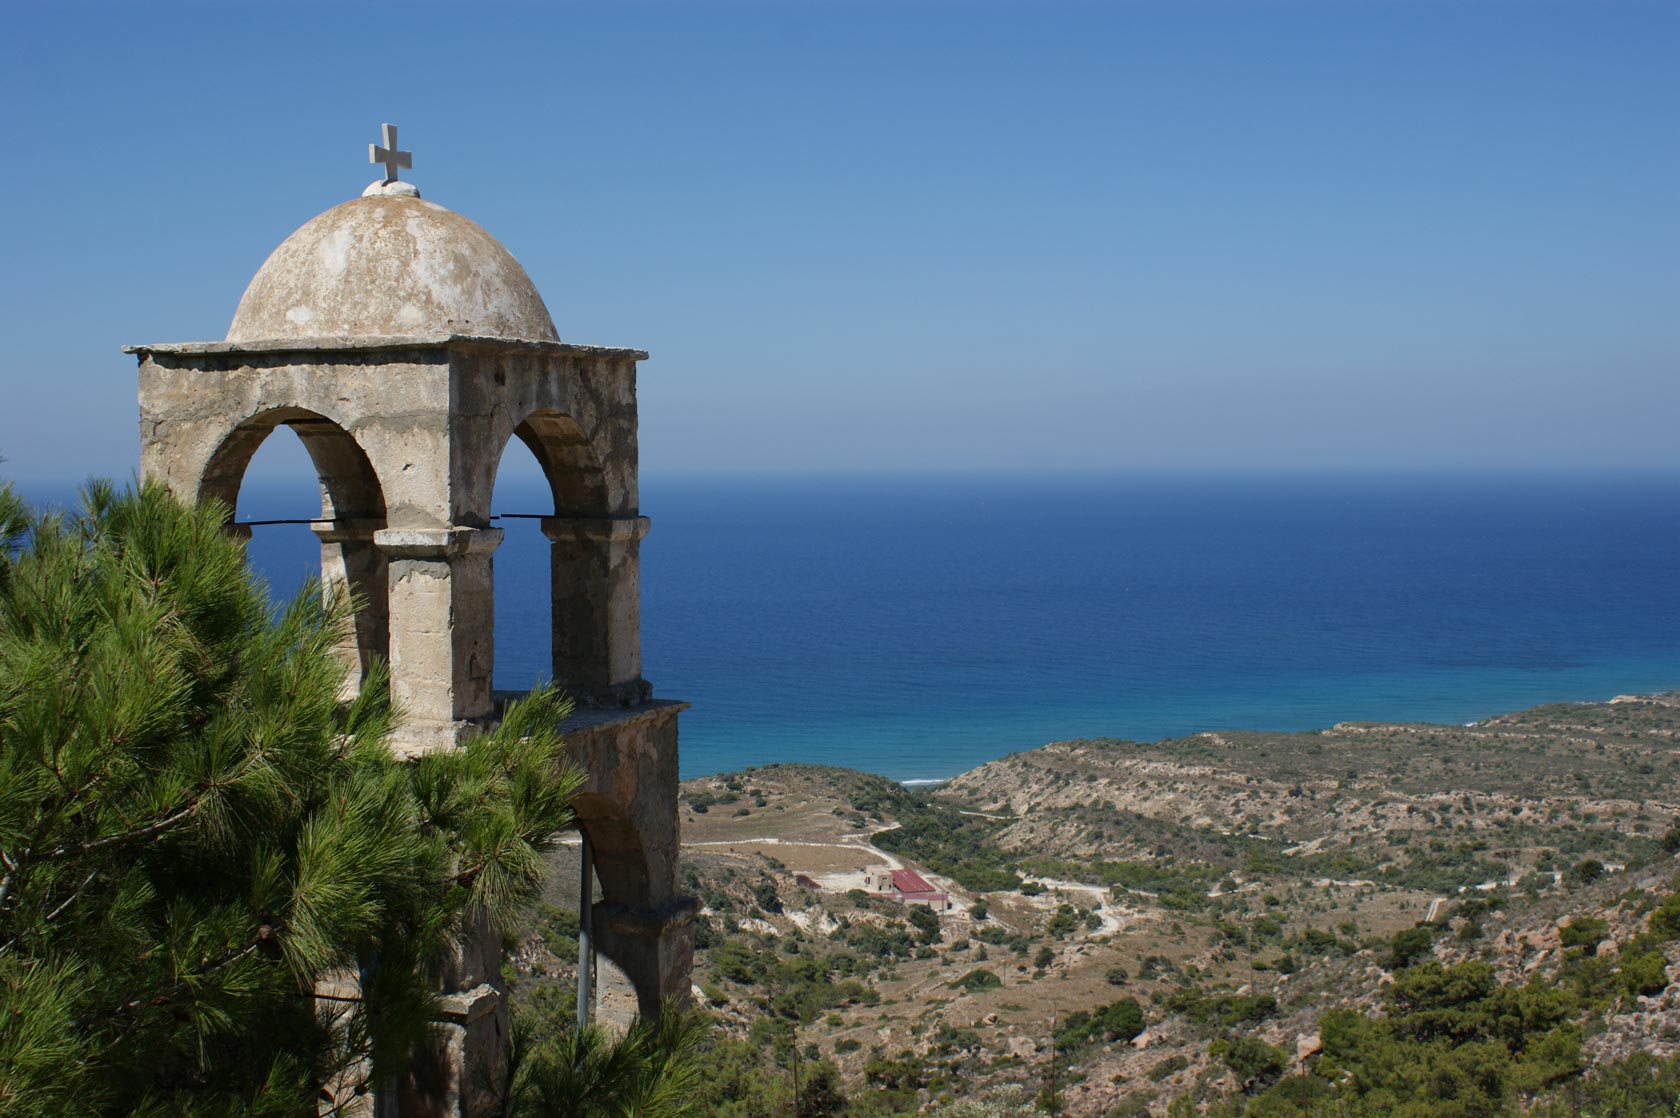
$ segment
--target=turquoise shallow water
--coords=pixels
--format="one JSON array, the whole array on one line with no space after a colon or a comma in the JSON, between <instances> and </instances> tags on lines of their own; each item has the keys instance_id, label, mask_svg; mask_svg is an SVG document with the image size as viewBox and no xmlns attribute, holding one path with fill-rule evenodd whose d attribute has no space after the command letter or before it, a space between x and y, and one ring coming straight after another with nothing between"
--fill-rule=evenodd
<instances>
[{"instance_id":1,"label":"turquoise shallow water","mask_svg":"<svg viewBox=\"0 0 1680 1118\"><path fill-rule=\"evenodd\" d=\"M1680 687L1680 481L1647 479L1205 480L1071 479L671 480L647 478L642 502L655 527L643 545L644 670L660 694L694 702L682 723L682 772L693 775L782 759L841 764L904 779L943 778L994 757L1061 738L1106 736L1145 739L1215 728L1304 729L1350 719L1470 720L1532 704ZM509 519L497 561L497 683L522 687L546 673L547 545L533 523ZM312 560L313 540L304 529L260 529L251 554L278 587L290 586ZM244 495L241 518L311 514L309 487ZM510 482L497 491L500 511L541 511L541 492Z\"/></svg>"}]
</instances>

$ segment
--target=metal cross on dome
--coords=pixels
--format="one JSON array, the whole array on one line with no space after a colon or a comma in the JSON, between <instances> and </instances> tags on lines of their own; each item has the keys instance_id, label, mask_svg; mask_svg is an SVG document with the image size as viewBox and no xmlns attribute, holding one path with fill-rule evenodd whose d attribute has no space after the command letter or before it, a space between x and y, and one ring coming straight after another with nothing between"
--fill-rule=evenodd
<instances>
[{"instance_id":1,"label":"metal cross on dome","mask_svg":"<svg viewBox=\"0 0 1680 1118\"><path fill-rule=\"evenodd\" d=\"M381 126L383 144L369 144L370 163L384 164L386 168L385 182L390 183L398 181L398 168L412 169L412 152L397 150L397 125L384 122Z\"/></svg>"}]
</instances>

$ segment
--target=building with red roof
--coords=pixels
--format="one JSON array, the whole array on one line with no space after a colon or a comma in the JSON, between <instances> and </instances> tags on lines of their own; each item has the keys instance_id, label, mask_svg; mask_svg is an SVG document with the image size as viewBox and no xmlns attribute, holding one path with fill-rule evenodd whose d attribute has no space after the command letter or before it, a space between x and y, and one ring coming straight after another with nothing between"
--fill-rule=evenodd
<instances>
[{"instance_id":1,"label":"building with red roof","mask_svg":"<svg viewBox=\"0 0 1680 1118\"><path fill-rule=\"evenodd\" d=\"M915 870L882 868L866 873L866 888L875 895L891 898L906 904L923 904L938 912L948 911L953 907L950 898L946 892L939 890Z\"/></svg>"}]
</instances>

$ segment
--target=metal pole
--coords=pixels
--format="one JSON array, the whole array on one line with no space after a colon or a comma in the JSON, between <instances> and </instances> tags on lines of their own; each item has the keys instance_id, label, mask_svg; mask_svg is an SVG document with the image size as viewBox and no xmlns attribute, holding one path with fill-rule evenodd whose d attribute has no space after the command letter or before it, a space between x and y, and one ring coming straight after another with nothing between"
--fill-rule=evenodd
<instances>
[{"instance_id":1,"label":"metal pole","mask_svg":"<svg viewBox=\"0 0 1680 1118\"><path fill-rule=\"evenodd\" d=\"M579 1029L587 1026L591 1018L593 975L592 913L593 899L593 863L592 846L588 833L580 828L580 860L578 962L577 1019Z\"/></svg>"}]
</instances>

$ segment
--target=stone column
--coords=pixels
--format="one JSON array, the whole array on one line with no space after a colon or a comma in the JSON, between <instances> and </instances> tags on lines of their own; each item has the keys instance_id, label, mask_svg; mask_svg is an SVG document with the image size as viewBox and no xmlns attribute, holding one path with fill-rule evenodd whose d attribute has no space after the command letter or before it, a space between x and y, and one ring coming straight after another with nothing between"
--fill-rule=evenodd
<instances>
[{"instance_id":1,"label":"stone column","mask_svg":"<svg viewBox=\"0 0 1680 1118\"><path fill-rule=\"evenodd\" d=\"M401 1118L491 1118L502 1113L502 1091L506 1081L506 1056L511 1034L510 1010L500 969L502 937L486 922L469 923L439 961L443 994L430 1037L392 1087L392 1114Z\"/></svg>"},{"instance_id":2,"label":"stone column","mask_svg":"<svg viewBox=\"0 0 1680 1118\"><path fill-rule=\"evenodd\" d=\"M493 610L491 555L502 539L502 530L454 527L437 529L381 529L372 538L388 562L389 640L393 698L405 715L395 734L396 749L410 755L456 746L492 714Z\"/></svg>"},{"instance_id":3,"label":"stone column","mask_svg":"<svg viewBox=\"0 0 1680 1118\"><path fill-rule=\"evenodd\" d=\"M667 1003L682 1007L690 1004L694 945L693 920L699 904L692 898L676 897L653 909L635 908L607 901L594 905L595 930L600 951L620 967L635 988L640 1015L658 1019Z\"/></svg>"},{"instance_id":4,"label":"stone column","mask_svg":"<svg viewBox=\"0 0 1680 1118\"><path fill-rule=\"evenodd\" d=\"M375 656L389 657L388 565L385 554L375 545L374 535L383 525L383 520L336 519L312 521L311 528L321 542L322 589L329 601L335 595L344 595L352 607L352 624L344 634L338 650L351 672L345 683L347 697L355 695Z\"/></svg>"},{"instance_id":5,"label":"stone column","mask_svg":"<svg viewBox=\"0 0 1680 1118\"><path fill-rule=\"evenodd\" d=\"M511 1032L510 1012L500 970L501 938L487 923L470 924L439 961L442 995L427 1038L412 1052L405 1066L376 1084L368 1079L372 1068L364 1058L341 1070L323 1083L317 1114L325 1118L495 1118L503 1113L503 1091L507 1078L507 1050ZM340 971L316 983L317 1008L337 1030L346 1028L361 996L363 976L354 971Z\"/></svg>"},{"instance_id":6,"label":"stone column","mask_svg":"<svg viewBox=\"0 0 1680 1118\"><path fill-rule=\"evenodd\" d=\"M573 804L581 825L589 834L603 897L594 907L596 943L603 954L620 967L635 985L641 1013L655 1016L667 1000L686 1001L690 990L695 901L681 894L679 869L680 835L677 813L678 715L685 703L655 701L629 712L586 711L574 716L563 729L572 759L588 776Z\"/></svg>"},{"instance_id":7,"label":"stone column","mask_svg":"<svg viewBox=\"0 0 1680 1118\"><path fill-rule=\"evenodd\" d=\"M651 524L646 517L543 517L540 528L551 541L552 669L553 679L585 707L625 707L643 704L651 697L651 688L641 677L639 610L639 544Z\"/></svg>"}]
</instances>

